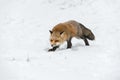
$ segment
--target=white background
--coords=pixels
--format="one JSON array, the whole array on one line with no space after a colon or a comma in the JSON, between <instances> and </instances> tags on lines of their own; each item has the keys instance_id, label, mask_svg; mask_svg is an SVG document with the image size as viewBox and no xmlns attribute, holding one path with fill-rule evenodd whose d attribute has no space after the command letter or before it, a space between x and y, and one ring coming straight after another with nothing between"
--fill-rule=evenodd
<instances>
[{"instance_id":1,"label":"white background","mask_svg":"<svg viewBox=\"0 0 120 80\"><path fill-rule=\"evenodd\" d=\"M120 0L0 0L0 80L120 80L120 23ZM66 49L66 42L58 49L54 52L50 52L46 51L50 48L49 39L49 31L58 23L67 21L69 20L75 20L83 24L87 27L92 30L96 37L96 41L89 41L91 46L85 46L83 41L74 38L72 41L73 45L72 49Z\"/></svg>"}]
</instances>

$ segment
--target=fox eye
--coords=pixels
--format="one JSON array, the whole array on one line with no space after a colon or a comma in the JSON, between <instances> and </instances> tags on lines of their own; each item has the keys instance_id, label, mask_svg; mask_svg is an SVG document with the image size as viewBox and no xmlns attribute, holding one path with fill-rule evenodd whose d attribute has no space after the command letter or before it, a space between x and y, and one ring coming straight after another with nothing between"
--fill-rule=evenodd
<instances>
[{"instance_id":1,"label":"fox eye","mask_svg":"<svg viewBox=\"0 0 120 80\"><path fill-rule=\"evenodd\" d=\"M54 40L49 40L52 42Z\"/></svg>"},{"instance_id":2,"label":"fox eye","mask_svg":"<svg viewBox=\"0 0 120 80\"><path fill-rule=\"evenodd\" d=\"M55 42L59 42L59 40L55 40Z\"/></svg>"}]
</instances>

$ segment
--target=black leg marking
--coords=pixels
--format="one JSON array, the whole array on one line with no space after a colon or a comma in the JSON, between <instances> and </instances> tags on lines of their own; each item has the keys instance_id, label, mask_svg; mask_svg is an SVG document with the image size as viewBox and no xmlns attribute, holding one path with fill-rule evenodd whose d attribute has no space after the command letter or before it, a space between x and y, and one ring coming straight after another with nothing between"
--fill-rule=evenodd
<instances>
[{"instance_id":1,"label":"black leg marking","mask_svg":"<svg viewBox=\"0 0 120 80\"><path fill-rule=\"evenodd\" d=\"M58 46L56 46L48 50L50 53L50 51L54 51L58 48L60 47Z\"/></svg>"},{"instance_id":2,"label":"black leg marking","mask_svg":"<svg viewBox=\"0 0 120 80\"><path fill-rule=\"evenodd\" d=\"M84 40L86 46L89 46L89 43L87 39L86 38L82 39Z\"/></svg>"},{"instance_id":3,"label":"black leg marking","mask_svg":"<svg viewBox=\"0 0 120 80\"><path fill-rule=\"evenodd\" d=\"M71 39L72 39L71 37L68 41L67 39L67 49L72 47Z\"/></svg>"}]
</instances>

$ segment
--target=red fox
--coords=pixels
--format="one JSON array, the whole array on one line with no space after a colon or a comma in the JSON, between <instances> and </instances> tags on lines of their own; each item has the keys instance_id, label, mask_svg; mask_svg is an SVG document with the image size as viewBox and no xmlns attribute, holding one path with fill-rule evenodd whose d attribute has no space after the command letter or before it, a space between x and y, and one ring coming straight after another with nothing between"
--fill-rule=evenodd
<instances>
[{"instance_id":1,"label":"red fox","mask_svg":"<svg viewBox=\"0 0 120 80\"><path fill-rule=\"evenodd\" d=\"M52 48L47 51L54 51L58 48L59 48L60 45L66 41L67 41L67 48L71 48L72 46L71 39L74 37L78 38L79 40L79 38L83 39L86 46L89 46L89 43L87 39L92 40L96 39L95 38L95 37L91 30L87 28L82 24L76 21L72 20L62 23L57 24L52 30L48 30L50 31L50 43L52 47Z\"/></svg>"}]
</instances>

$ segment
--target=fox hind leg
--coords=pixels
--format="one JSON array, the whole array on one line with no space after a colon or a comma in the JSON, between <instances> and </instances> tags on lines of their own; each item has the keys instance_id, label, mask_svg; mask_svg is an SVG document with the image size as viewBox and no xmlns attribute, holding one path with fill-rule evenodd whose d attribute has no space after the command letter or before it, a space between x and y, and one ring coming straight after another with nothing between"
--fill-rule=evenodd
<instances>
[{"instance_id":1,"label":"fox hind leg","mask_svg":"<svg viewBox=\"0 0 120 80\"><path fill-rule=\"evenodd\" d=\"M85 38L83 39L86 46L89 46L89 43L87 39Z\"/></svg>"},{"instance_id":2,"label":"fox hind leg","mask_svg":"<svg viewBox=\"0 0 120 80\"><path fill-rule=\"evenodd\" d=\"M84 42L86 46L89 46L89 43L86 37L84 36L83 36L79 38L83 39Z\"/></svg>"}]
</instances>

